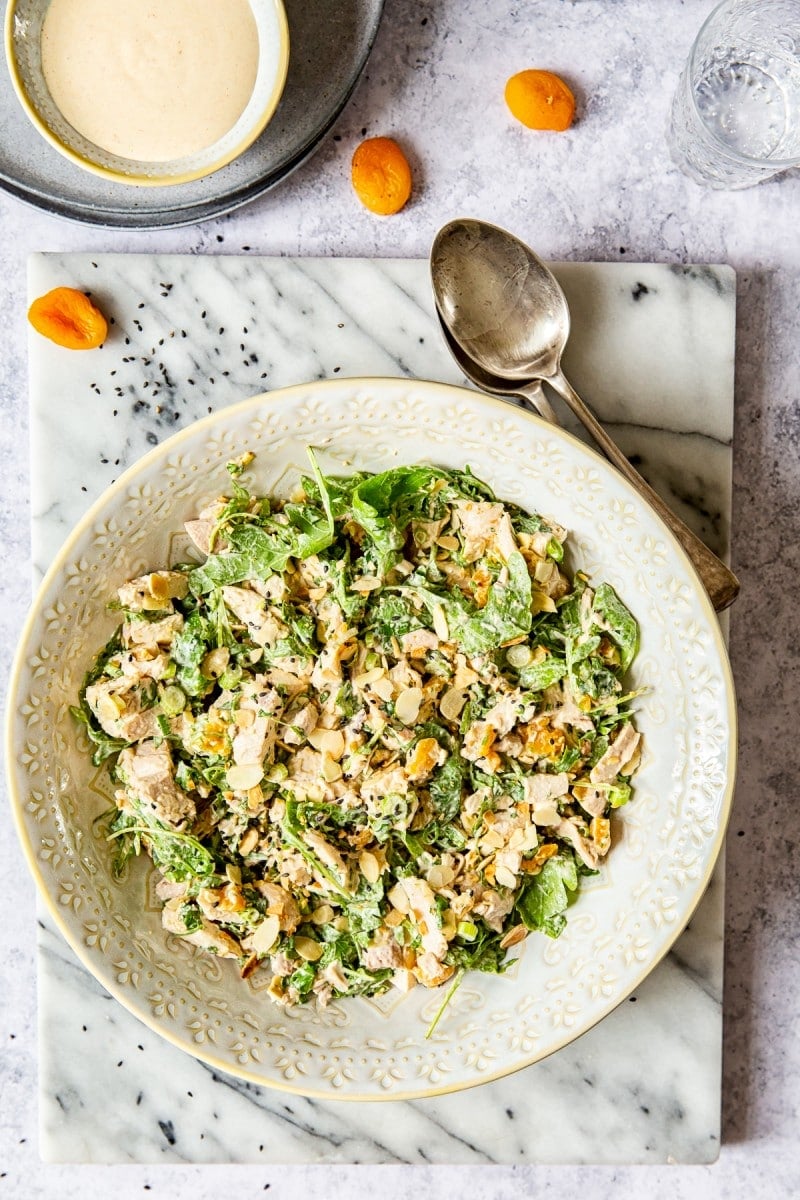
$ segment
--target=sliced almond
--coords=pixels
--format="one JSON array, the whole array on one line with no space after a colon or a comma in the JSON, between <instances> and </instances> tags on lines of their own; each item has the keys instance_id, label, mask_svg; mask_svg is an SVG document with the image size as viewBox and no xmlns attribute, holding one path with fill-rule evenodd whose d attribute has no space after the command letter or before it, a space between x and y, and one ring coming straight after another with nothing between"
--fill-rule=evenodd
<instances>
[{"instance_id":1,"label":"sliced almond","mask_svg":"<svg viewBox=\"0 0 800 1200\"><path fill-rule=\"evenodd\" d=\"M272 915L266 917L257 928L250 939L253 951L259 955L265 955L269 953L280 933L280 924L278 916Z\"/></svg>"},{"instance_id":2,"label":"sliced almond","mask_svg":"<svg viewBox=\"0 0 800 1200\"><path fill-rule=\"evenodd\" d=\"M443 606L438 603L433 606L432 613L432 620L435 632L441 641L445 642L449 641L450 633L447 620Z\"/></svg>"},{"instance_id":3,"label":"sliced almond","mask_svg":"<svg viewBox=\"0 0 800 1200\"><path fill-rule=\"evenodd\" d=\"M531 610L534 615L540 612L548 612L552 613L556 612L556 604L552 597L535 587L532 590Z\"/></svg>"},{"instance_id":4,"label":"sliced almond","mask_svg":"<svg viewBox=\"0 0 800 1200\"><path fill-rule=\"evenodd\" d=\"M228 787L236 791L248 791L260 784L264 774L262 764L239 764L232 766L227 770L226 779Z\"/></svg>"},{"instance_id":5,"label":"sliced almond","mask_svg":"<svg viewBox=\"0 0 800 1200\"><path fill-rule=\"evenodd\" d=\"M387 701L391 700L394 693L394 689L390 679L384 676L371 685L372 692L382 700Z\"/></svg>"},{"instance_id":6,"label":"sliced almond","mask_svg":"<svg viewBox=\"0 0 800 1200\"><path fill-rule=\"evenodd\" d=\"M448 886L453 880L455 876L452 868L440 865L434 865L427 873L426 877L428 882L432 888L437 889Z\"/></svg>"},{"instance_id":7,"label":"sliced almond","mask_svg":"<svg viewBox=\"0 0 800 1200\"><path fill-rule=\"evenodd\" d=\"M361 688L371 685L384 677L386 673L383 667L375 667L371 669L353 677L352 683Z\"/></svg>"},{"instance_id":8,"label":"sliced almond","mask_svg":"<svg viewBox=\"0 0 800 1200\"><path fill-rule=\"evenodd\" d=\"M443 549L451 551L455 551L459 549L459 542L457 538L451 535L442 535L437 540L436 544Z\"/></svg>"},{"instance_id":9,"label":"sliced almond","mask_svg":"<svg viewBox=\"0 0 800 1200\"><path fill-rule=\"evenodd\" d=\"M350 586L352 591L363 593L367 593L379 589L382 585L382 580L376 577L363 576L357 579L353 580Z\"/></svg>"},{"instance_id":10,"label":"sliced almond","mask_svg":"<svg viewBox=\"0 0 800 1200\"><path fill-rule=\"evenodd\" d=\"M106 721L110 723L116 722L124 710L124 704L118 696L110 695L106 693L101 693L96 700L97 717L102 721Z\"/></svg>"},{"instance_id":11,"label":"sliced almond","mask_svg":"<svg viewBox=\"0 0 800 1200\"><path fill-rule=\"evenodd\" d=\"M322 955L323 949L321 944L313 939L301 936L294 939L294 945L296 951L300 957L309 962L317 962Z\"/></svg>"},{"instance_id":12,"label":"sliced almond","mask_svg":"<svg viewBox=\"0 0 800 1200\"><path fill-rule=\"evenodd\" d=\"M255 712L251 709L241 709L236 712L234 719L237 726L242 729L249 728L255 722Z\"/></svg>"},{"instance_id":13,"label":"sliced almond","mask_svg":"<svg viewBox=\"0 0 800 1200\"><path fill-rule=\"evenodd\" d=\"M334 782L342 778L343 773L341 765L331 756L327 753L323 755L322 773L323 778L329 783Z\"/></svg>"},{"instance_id":14,"label":"sliced almond","mask_svg":"<svg viewBox=\"0 0 800 1200\"><path fill-rule=\"evenodd\" d=\"M343 756L345 746L344 737L340 730L318 727L307 734L307 739L313 748L326 754L337 761Z\"/></svg>"},{"instance_id":15,"label":"sliced almond","mask_svg":"<svg viewBox=\"0 0 800 1200\"><path fill-rule=\"evenodd\" d=\"M258 831L254 828L249 828L239 843L238 851L241 856L247 856L256 846L259 838Z\"/></svg>"},{"instance_id":16,"label":"sliced almond","mask_svg":"<svg viewBox=\"0 0 800 1200\"><path fill-rule=\"evenodd\" d=\"M418 717L423 697L422 689L418 687L412 687L406 689L399 694L395 703L395 716L404 724L409 726L415 723Z\"/></svg>"},{"instance_id":17,"label":"sliced almond","mask_svg":"<svg viewBox=\"0 0 800 1200\"><path fill-rule=\"evenodd\" d=\"M532 816L534 823L541 826L549 826L557 824L560 818L557 807L553 804L546 804L534 809Z\"/></svg>"},{"instance_id":18,"label":"sliced almond","mask_svg":"<svg viewBox=\"0 0 800 1200\"><path fill-rule=\"evenodd\" d=\"M384 919L385 924L390 927L395 927L401 925L404 919L404 914L398 910L393 908L387 914Z\"/></svg>"},{"instance_id":19,"label":"sliced almond","mask_svg":"<svg viewBox=\"0 0 800 1200\"><path fill-rule=\"evenodd\" d=\"M410 912L410 902L404 887L400 883L396 883L386 895L393 908L405 915Z\"/></svg>"},{"instance_id":20,"label":"sliced almond","mask_svg":"<svg viewBox=\"0 0 800 1200\"><path fill-rule=\"evenodd\" d=\"M498 885L511 889L516 888L517 884L516 876L504 865L495 866L495 880Z\"/></svg>"},{"instance_id":21,"label":"sliced almond","mask_svg":"<svg viewBox=\"0 0 800 1200\"><path fill-rule=\"evenodd\" d=\"M456 721L460 715L463 708L466 702L466 696L465 692L458 688L453 687L447 690L442 697L439 706L442 715L446 720Z\"/></svg>"},{"instance_id":22,"label":"sliced almond","mask_svg":"<svg viewBox=\"0 0 800 1200\"><path fill-rule=\"evenodd\" d=\"M320 926L328 924L333 920L335 914L333 908L328 904L321 904L311 915L311 920L313 924Z\"/></svg>"},{"instance_id":23,"label":"sliced almond","mask_svg":"<svg viewBox=\"0 0 800 1200\"><path fill-rule=\"evenodd\" d=\"M259 784L247 790L248 810L251 812L257 812L264 806L264 794Z\"/></svg>"},{"instance_id":24,"label":"sliced almond","mask_svg":"<svg viewBox=\"0 0 800 1200\"><path fill-rule=\"evenodd\" d=\"M374 854L364 849L359 856L359 866L362 874L369 884L375 884L378 880L380 876L380 866L378 860Z\"/></svg>"},{"instance_id":25,"label":"sliced almond","mask_svg":"<svg viewBox=\"0 0 800 1200\"><path fill-rule=\"evenodd\" d=\"M500 942L500 949L507 949L523 941L527 935L527 930L525 926L521 924L515 926L504 935Z\"/></svg>"}]
</instances>

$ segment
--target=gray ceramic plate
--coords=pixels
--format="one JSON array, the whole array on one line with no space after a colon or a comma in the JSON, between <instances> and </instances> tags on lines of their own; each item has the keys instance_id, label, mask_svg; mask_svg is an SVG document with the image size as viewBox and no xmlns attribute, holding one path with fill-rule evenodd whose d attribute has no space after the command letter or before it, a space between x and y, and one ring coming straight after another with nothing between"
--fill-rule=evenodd
<instances>
[{"instance_id":1,"label":"gray ceramic plate","mask_svg":"<svg viewBox=\"0 0 800 1200\"><path fill-rule=\"evenodd\" d=\"M285 91L276 114L258 141L238 160L205 179L173 187L142 189L104 181L73 165L40 137L22 110L14 94L7 69L0 70L0 189L47 212L89 224L115 228L152 229L192 224L226 213L256 198L275 185L311 155L346 104L364 66L378 28L384 0L285 0L291 40L289 72Z\"/></svg>"}]
</instances>

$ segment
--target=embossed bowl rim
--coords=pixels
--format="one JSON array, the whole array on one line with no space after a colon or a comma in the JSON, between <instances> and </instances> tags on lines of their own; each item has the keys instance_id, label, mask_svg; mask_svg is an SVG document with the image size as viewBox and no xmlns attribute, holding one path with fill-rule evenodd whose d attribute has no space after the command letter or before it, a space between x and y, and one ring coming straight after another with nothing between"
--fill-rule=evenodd
<instances>
[{"instance_id":1,"label":"embossed bowl rim","mask_svg":"<svg viewBox=\"0 0 800 1200\"><path fill-rule=\"evenodd\" d=\"M565 430L545 423L529 412L470 389L442 383L404 378L356 377L309 382L254 396L200 419L175 434L137 460L90 507L65 540L40 585L23 628L10 675L5 726L6 771L14 820L26 861L53 921L69 945L97 981L138 1019L172 1044L219 1070L257 1084L304 1096L348 1101L405 1100L448 1094L497 1080L544 1059L593 1028L628 997L667 954L692 917L703 896L721 850L732 803L735 778L737 717L733 682L725 643L712 605L679 543L621 475L598 453ZM724 712L719 707L725 733L724 780L718 791L718 821L704 855L703 868L682 903L679 917L642 968L624 982L624 990L602 1004L590 1020L549 1040L545 1048L519 1054L518 1058L500 1068L445 1084L389 1090L337 1091L267 1075L210 1049L195 1045L161 1020L117 982L106 955L100 965L65 918L40 865L32 825L25 812L25 776L17 758L21 732L20 689L33 638L41 618L45 599L63 572L75 546L139 477L193 440L225 426L227 421L286 402L299 403L303 395L326 393L334 400L365 389L383 393L388 409L411 389L441 403L448 399L481 409L500 423L518 421L535 436L551 439L586 467L594 469L641 514L644 509L684 573L711 644L713 660L720 671L725 698ZM471 453L471 465L479 475L482 466Z\"/></svg>"}]
</instances>

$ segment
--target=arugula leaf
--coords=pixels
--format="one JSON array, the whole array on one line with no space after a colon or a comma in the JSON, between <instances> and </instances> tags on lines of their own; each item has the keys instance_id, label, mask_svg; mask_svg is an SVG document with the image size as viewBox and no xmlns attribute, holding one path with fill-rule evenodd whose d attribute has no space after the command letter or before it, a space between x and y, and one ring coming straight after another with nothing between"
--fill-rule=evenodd
<instances>
[{"instance_id":1,"label":"arugula leaf","mask_svg":"<svg viewBox=\"0 0 800 1200\"><path fill-rule=\"evenodd\" d=\"M349 625L360 623L363 618L367 603L367 595L350 590L351 575L350 554L350 545L346 542L343 549L340 541L334 543L325 559L328 567L328 577L332 584L333 595Z\"/></svg>"},{"instance_id":2,"label":"arugula leaf","mask_svg":"<svg viewBox=\"0 0 800 1200\"><path fill-rule=\"evenodd\" d=\"M389 648L393 637L401 638L405 634L422 627L422 623L403 597L383 590L369 613L369 627L375 636L378 645Z\"/></svg>"},{"instance_id":3,"label":"arugula leaf","mask_svg":"<svg viewBox=\"0 0 800 1200\"><path fill-rule=\"evenodd\" d=\"M521 669L519 673L519 681L521 686L531 691L538 692L543 690L562 679L567 674L567 664L565 660L554 655L550 655L539 663L529 665Z\"/></svg>"},{"instance_id":4,"label":"arugula leaf","mask_svg":"<svg viewBox=\"0 0 800 1200\"><path fill-rule=\"evenodd\" d=\"M349 925L349 931L355 942L365 947L370 939L370 934L382 924L382 903L384 895L383 881L379 879L375 885L369 885L365 879L354 898L346 905L345 910Z\"/></svg>"},{"instance_id":5,"label":"arugula leaf","mask_svg":"<svg viewBox=\"0 0 800 1200\"><path fill-rule=\"evenodd\" d=\"M569 903L569 892L574 892L578 886L578 875L574 859L558 855L547 860L539 873L533 877L525 887L516 904L516 913L529 930L538 930L553 938L558 937L566 924L565 912Z\"/></svg>"},{"instance_id":6,"label":"arugula leaf","mask_svg":"<svg viewBox=\"0 0 800 1200\"><path fill-rule=\"evenodd\" d=\"M623 672L629 667L637 652L639 644L639 625L627 607L620 599L613 587L606 583L601 583L595 592L593 610L596 616L600 618L596 623L609 634L620 650L621 668Z\"/></svg>"},{"instance_id":7,"label":"arugula leaf","mask_svg":"<svg viewBox=\"0 0 800 1200\"><path fill-rule=\"evenodd\" d=\"M428 784L432 803L439 818L444 821L454 821L460 812L464 779L467 771L467 763L459 754L453 754L433 775Z\"/></svg>"},{"instance_id":8,"label":"arugula leaf","mask_svg":"<svg viewBox=\"0 0 800 1200\"><path fill-rule=\"evenodd\" d=\"M194 612L185 623L183 628L174 636L171 648L171 657L177 664L176 680L186 694L193 697L203 696L209 688L209 681L201 674L200 665L210 648L210 639L207 623L199 612Z\"/></svg>"},{"instance_id":9,"label":"arugula leaf","mask_svg":"<svg viewBox=\"0 0 800 1200\"><path fill-rule=\"evenodd\" d=\"M508 581L504 584L495 582L491 588L486 606L460 629L452 630L465 653L470 656L486 652L520 636L526 636L530 632L532 620L531 608L532 592L531 578L524 557L516 550L508 557Z\"/></svg>"},{"instance_id":10,"label":"arugula leaf","mask_svg":"<svg viewBox=\"0 0 800 1200\"><path fill-rule=\"evenodd\" d=\"M592 657L577 664L573 671L574 684L577 691L586 693L596 700L621 693L622 686L614 672L598 657Z\"/></svg>"},{"instance_id":11,"label":"arugula leaf","mask_svg":"<svg viewBox=\"0 0 800 1200\"><path fill-rule=\"evenodd\" d=\"M311 992L316 978L316 965L310 962L305 962L286 979L287 987L295 992L301 1000L305 1000Z\"/></svg>"},{"instance_id":12,"label":"arugula leaf","mask_svg":"<svg viewBox=\"0 0 800 1200\"><path fill-rule=\"evenodd\" d=\"M209 850L196 838L189 834L177 832L157 819L153 814L129 797L129 801L136 806L132 825L129 820L114 822L109 831L108 840L136 835L137 839L146 838L149 853L155 865L165 877L175 882L208 882L216 875L216 862ZM134 852L138 853L138 840Z\"/></svg>"},{"instance_id":13,"label":"arugula leaf","mask_svg":"<svg viewBox=\"0 0 800 1200\"><path fill-rule=\"evenodd\" d=\"M499 946L503 935L483 927L477 939L466 944L456 940L451 943L445 961L453 965L469 970L476 970L486 973L500 974L504 972L514 960L506 960L506 951Z\"/></svg>"},{"instance_id":14,"label":"arugula leaf","mask_svg":"<svg viewBox=\"0 0 800 1200\"><path fill-rule=\"evenodd\" d=\"M309 451L322 509L313 504L285 504L280 520L271 516L265 517L260 524L239 525L230 530L228 537L231 548L229 553L209 556L205 564L189 572L189 585L195 595L203 594L217 587L238 583L248 579L265 579L284 570L290 558L303 559L316 554L330 546L334 539L334 520L328 486L316 463L313 453Z\"/></svg>"},{"instance_id":15,"label":"arugula leaf","mask_svg":"<svg viewBox=\"0 0 800 1200\"><path fill-rule=\"evenodd\" d=\"M284 840L301 854L317 874L326 881L333 891L340 897L346 900L350 899L349 895L333 872L321 862L302 837L303 826L300 820L300 807L296 801L287 800L284 818L281 824Z\"/></svg>"},{"instance_id":16,"label":"arugula leaf","mask_svg":"<svg viewBox=\"0 0 800 1200\"><path fill-rule=\"evenodd\" d=\"M108 758L130 744L127 740L108 735L96 722L92 713L84 700L80 706L70 706L69 710L74 719L84 725L87 735L95 748L92 754L92 761L95 766L99 766Z\"/></svg>"}]
</instances>

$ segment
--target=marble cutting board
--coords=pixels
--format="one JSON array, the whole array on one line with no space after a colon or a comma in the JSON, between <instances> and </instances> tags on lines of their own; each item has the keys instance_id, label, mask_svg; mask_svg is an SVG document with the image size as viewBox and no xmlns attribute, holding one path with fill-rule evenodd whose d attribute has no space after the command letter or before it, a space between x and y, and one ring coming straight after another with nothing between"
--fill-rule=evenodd
<instances>
[{"instance_id":1,"label":"marble cutting board","mask_svg":"<svg viewBox=\"0 0 800 1200\"><path fill-rule=\"evenodd\" d=\"M721 863L689 928L636 994L584 1037L536 1066L476 1090L422 1101L369 1104L312 1101L219 1075L150 1032L102 990L65 945L41 904L39 917L40 1151L52 1162L623 1163L709 1163L719 1154L724 884ZM30 258L30 297L65 283L91 292L114 322L102 351L71 354L30 333L33 553L39 577L74 523L104 487L148 448L197 417L261 391L330 375L404 375L464 383L435 330L426 264L420 261L46 254ZM564 365L574 383L665 499L720 553L727 552L729 535L734 342L734 276L729 267L565 263L556 269L573 311L573 333Z\"/></svg>"}]
</instances>

